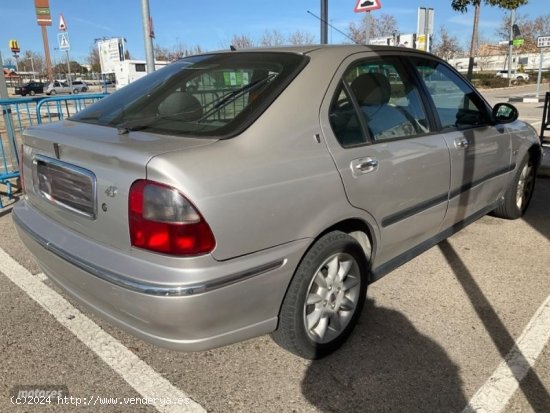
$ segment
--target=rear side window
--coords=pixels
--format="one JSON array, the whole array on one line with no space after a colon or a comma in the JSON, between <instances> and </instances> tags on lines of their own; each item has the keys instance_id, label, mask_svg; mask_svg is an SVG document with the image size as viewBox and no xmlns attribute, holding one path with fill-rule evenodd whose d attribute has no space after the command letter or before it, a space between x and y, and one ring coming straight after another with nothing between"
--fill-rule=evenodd
<instances>
[{"instance_id":1,"label":"rear side window","mask_svg":"<svg viewBox=\"0 0 550 413\"><path fill-rule=\"evenodd\" d=\"M369 136L374 142L415 137L430 132L430 125L417 86L410 77L399 59L390 57L376 59L371 59L360 62L349 68L344 75L341 85L337 92L331 108L330 117L332 128L343 147L366 143Z\"/></svg>"},{"instance_id":2,"label":"rear side window","mask_svg":"<svg viewBox=\"0 0 550 413\"><path fill-rule=\"evenodd\" d=\"M185 136L228 137L237 134L252 123L271 103L305 65L309 59L302 55L291 53L259 52L241 52L195 56L183 59L140 79L75 115L72 120L111 126L133 130L147 130L157 133Z\"/></svg>"}]
</instances>

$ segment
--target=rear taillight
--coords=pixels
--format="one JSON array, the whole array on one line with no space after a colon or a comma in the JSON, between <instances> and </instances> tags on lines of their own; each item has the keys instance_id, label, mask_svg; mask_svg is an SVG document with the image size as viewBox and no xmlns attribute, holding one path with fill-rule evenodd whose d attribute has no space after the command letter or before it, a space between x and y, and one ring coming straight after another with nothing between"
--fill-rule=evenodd
<instances>
[{"instance_id":1,"label":"rear taillight","mask_svg":"<svg viewBox=\"0 0 550 413\"><path fill-rule=\"evenodd\" d=\"M129 226L131 242L133 246L153 251L172 255L187 256L205 254L211 252L215 246L215 241L212 231L204 219L193 205L177 190L167 185L147 180L138 180L131 185L129 196Z\"/></svg>"}]
</instances>

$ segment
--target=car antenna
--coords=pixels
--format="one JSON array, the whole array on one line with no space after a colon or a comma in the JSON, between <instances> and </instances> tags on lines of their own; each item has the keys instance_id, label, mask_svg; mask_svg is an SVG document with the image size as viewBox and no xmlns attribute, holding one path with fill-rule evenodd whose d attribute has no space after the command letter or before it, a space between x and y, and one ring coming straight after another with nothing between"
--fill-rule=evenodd
<instances>
[{"instance_id":1,"label":"car antenna","mask_svg":"<svg viewBox=\"0 0 550 413\"><path fill-rule=\"evenodd\" d=\"M337 28L325 20L311 12L312 11L307 10L307 13L311 15L319 20L324 23L325 23L332 28L341 34L349 39L356 44L360 44L360 43L352 38L348 35Z\"/></svg>"},{"instance_id":2,"label":"car antenna","mask_svg":"<svg viewBox=\"0 0 550 413\"><path fill-rule=\"evenodd\" d=\"M235 46L234 45L230 45L230 50L232 51L236 51L237 50Z\"/></svg>"}]
</instances>

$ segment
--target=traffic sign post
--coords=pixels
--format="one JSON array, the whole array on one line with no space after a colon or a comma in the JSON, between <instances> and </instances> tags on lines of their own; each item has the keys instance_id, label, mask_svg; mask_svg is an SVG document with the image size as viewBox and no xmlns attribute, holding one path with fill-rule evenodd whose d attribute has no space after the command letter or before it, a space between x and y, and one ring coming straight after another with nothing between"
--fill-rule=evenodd
<instances>
[{"instance_id":1,"label":"traffic sign post","mask_svg":"<svg viewBox=\"0 0 550 413\"><path fill-rule=\"evenodd\" d=\"M66 29L67 27L63 15L60 15L59 24L59 28L60 32L58 34L58 41L59 49L65 51L66 55L67 67L67 74L66 78L69 86L72 86L72 83L70 75L70 61L69 54L70 46L69 35Z\"/></svg>"},{"instance_id":2,"label":"traffic sign post","mask_svg":"<svg viewBox=\"0 0 550 413\"><path fill-rule=\"evenodd\" d=\"M537 47L540 48L539 67L537 81L537 91L536 95L537 99L539 98L540 94L540 89L542 73L543 56L543 52L544 48L549 47L550 47L550 36L539 36L537 39Z\"/></svg>"},{"instance_id":3,"label":"traffic sign post","mask_svg":"<svg viewBox=\"0 0 550 413\"><path fill-rule=\"evenodd\" d=\"M355 7L354 12L358 13L363 12L369 13L373 10L381 9L382 5L380 0L358 0ZM371 24L370 14L367 14L366 21L366 33L365 44L368 45L370 40L370 36Z\"/></svg>"}]
</instances>

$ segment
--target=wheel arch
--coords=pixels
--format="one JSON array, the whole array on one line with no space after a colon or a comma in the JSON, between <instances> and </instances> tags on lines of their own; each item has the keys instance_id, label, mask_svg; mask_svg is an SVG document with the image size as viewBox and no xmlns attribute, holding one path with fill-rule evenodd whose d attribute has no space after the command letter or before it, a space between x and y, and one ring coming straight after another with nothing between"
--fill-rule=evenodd
<instances>
[{"instance_id":1,"label":"wheel arch","mask_svg":"<svg viewBox=\"0 0 550 413\"><path fill-rule=\"evenodd\" d=\"M376 249L376 239L374 235L374 231L368 223L359 218L349 218L334 224L327 228L317 235L311 244L310 247L314 245L316 241L329 232L338 231L346 233L354 238L362 248L366 261L367 268L369 268L373 256Z\"/></svg>"}]
</instances>

